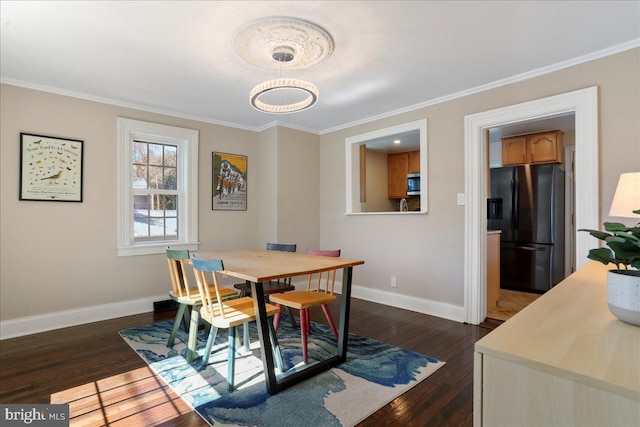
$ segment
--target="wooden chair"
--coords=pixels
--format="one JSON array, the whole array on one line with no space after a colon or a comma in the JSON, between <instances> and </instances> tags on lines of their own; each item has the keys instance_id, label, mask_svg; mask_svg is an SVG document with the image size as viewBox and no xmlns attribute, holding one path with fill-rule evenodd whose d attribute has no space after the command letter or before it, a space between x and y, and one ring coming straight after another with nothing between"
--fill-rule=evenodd
<instances>
[{"instance_id":1,"label":"wooden chair","mask_svg":"<svg viewBox=\"0 0 640 427\"><path fill-rule=\"evenodd\" d=\"M179 304L173 327L167 343L167 347L173 347L178 330L183 319L184 320L185 330L188 331L187 356L187 362L191 363L195 357L195 348L199 323L199 317L201 302L201 298L200 293L197 287L191 288L188 278L187 271L187 264L191 264L189 250L176 250L167 248L166 252L172 285L172 289L169 293L170 298ZM236 297L239 294L235 291L227 288L221 287L220 292L222 298ZM191 315L187 312L187 307L191 307Z\"/></svg>"},{"instance_id":2,"label":"wooden chair","mask_svg":"<svg viewBox=\"0 0 640 427\"><path fill-rule=\"evenodd\" d=\"M265 298L265 301L269 302L269 296L275 294L293 291L295 290L295 286L291 282L291 277L284 279L280 279L276 281L270 281L266 283L263 283L263 290ZM296 252L297 246L296 244L289 244L267 243L266 250L274 250L286 252ZM240 297L252 296L250 282L235 284L234 287L240 291ZM289 306L287 309L292 327L296 328L297 324L293 315L293 312Z\"/></svg>"},{"instance_id":3,"label":"wooden chair","mask_svg":"<svg viewBox=\"0 0 640 427\"><path fill-rule=\"evenodd\" d=\"M317 280L315 283L315 289L312 289L312 280L313 274L308 276L307 291L295 291L282 294L271 295L271 301L279 307L283 306L298 309L300 313L301 335L303 350L304 363L308 364L307 335L311 332L310 323L309 308L315 306L320 305L337 340L338 336L337 329L331 315L327 304L333 302L337 299L334 295L334 287L336 270L332 270L327 272L317 274ZM305 253L312 255L338 257L340 256L340 250L331 250L327 251L315 250L307 250ZM274 319L274 329L277 331L279 324L279 312ZM322 278L326 275L325 279Z\"/></svg>"},{"instance_id":4,"label":"wooden chair","mask_svg":"<svg viewBox=\"0 0 640 427\"><path fill-rule=\"evenodd\" d=\"M256 320L253 298L245 297L224 300L221 295L216 273L224 270L223 261L199 259L192 255L192 262L199 290L203 303L200 314L204 321L208 322L211 326L202 362L201 368L206 367L218 329L228 329L228 383L229 391L233 391L234 384L236 333L236 327L241 325L248 329L248 323ZM284 366L275 331L271 322L269 320L269 329L277 366L282 372ZM277 306L265 303L267 316L273 316L281 310ZM213 286L207 286L209 274L213 280Z\"/></svg>"}]
</instances>

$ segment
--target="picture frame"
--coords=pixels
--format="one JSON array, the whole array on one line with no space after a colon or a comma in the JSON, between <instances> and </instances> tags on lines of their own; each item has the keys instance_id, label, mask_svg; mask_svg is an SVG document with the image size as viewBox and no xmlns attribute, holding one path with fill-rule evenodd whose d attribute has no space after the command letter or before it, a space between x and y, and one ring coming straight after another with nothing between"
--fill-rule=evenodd
<instances>
[{"instance_id":1,"label":"picture frame","mask_svg":"<svg viewBox=\"0 0 640 427\"><path fill-rule=\"evenodd\" d=\"M247 156L243 155L218 152L212 152L212 210L231 211L247 211L247 177L248 169Z\"/></svg>"},{"instance_id":2,"label":"picture frame","mask_svg":"<svg viewBox=\"0 0 640 427\"><path fill-rule=\"evenodd\" d=\"M82 140L48 136L28 133L20 133L20 177L19 200L30 201L82 202L83 194L83 156L84 152Z\"/></svg>"}]
</instances>

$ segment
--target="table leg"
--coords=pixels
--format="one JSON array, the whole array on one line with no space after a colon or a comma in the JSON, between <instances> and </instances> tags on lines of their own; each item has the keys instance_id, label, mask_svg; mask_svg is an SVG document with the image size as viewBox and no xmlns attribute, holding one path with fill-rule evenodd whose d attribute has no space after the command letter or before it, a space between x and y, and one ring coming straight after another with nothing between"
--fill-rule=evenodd
<instances>
[{"instance_id":1,"label":"table leg","mask_svg":"<svg viewBox=\"0 0 640 427\"><path fill-rule=\"evenodd\" d=\"M349 324L349 320L351 291L351 287L353 267L348 267L343 269L343 285L341 298L340 321L338 333L338 355L343 363L346 362Z\"/></svg>"},{"instance_id":2,"label":"table leg","mask_svg":"<svg viewBox=\"0 0 640 427\"><path fill-rule=\"evenodd\" d=\"M196 349L197 335L199 324L199 311L200 305L194 304L192 307L189 330L188 334L187 357L187 363L191 363L195 359L196 355Z\"/></svg>"},{"instance_id":3,"label":"table leg","mask_svg":"<svg viewBox=\"0 0 640 427\"><path fill-rule=\"evenodd\" d=\"M273 395L320 373L328 370L346 361L347 351L348 333L352 276L352 267L344 268L342 289L338 346L336 355L320 362L312 364L297 372L288 375L278 380L275 374L271 341L269 337L269 328L263 294L262 283L251 283L258 326L258 333L260 341L262 357L266 380L266 387L269 394Z\"/></svg>"},{"instance_id":4,"label":"table leg","mask_svg":"<svg viewBox=\"0 0 640 427\"><path fill-rule=\"evenodd\" d=\"M275 372L273 355L268 323L269 319L267 316L262 283L251 282L252 294L256 316L257 328L260 345L260 349L262 357L265 374L266 387L269 394L273 395L279 391Z\"/></svg>"}]
</instances>

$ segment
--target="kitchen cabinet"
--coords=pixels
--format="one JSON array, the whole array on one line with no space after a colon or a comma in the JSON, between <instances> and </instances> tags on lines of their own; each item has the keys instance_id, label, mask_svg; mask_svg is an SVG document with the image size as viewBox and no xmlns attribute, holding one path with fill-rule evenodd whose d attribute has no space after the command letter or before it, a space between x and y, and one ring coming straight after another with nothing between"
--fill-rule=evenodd
<instances>
[{"instance_id":1,"label":"kitchen cabinet","mask_svg":"<svg viewBox=\"0 0 640 427\"><path fill-rule=\"evenodd\" d=\"M608 310L606 274L610 267L591 261L475 344L474 365L474 426L640 426L640 328L620 321Z\"/></svg>"},{"instance_id":2,"label":"kitchen cabinet","mask_svg":"<svg viewBox=\"0 0 640 427\"><path fill-rule=\"evenodd\" d=\"M499 299L500 285L500 231L492 231L487 231L487 309L496 307Z\"/></svg>"},{"instance_id":3,"label":"kitchen cabinet","mask_svg":"<svg viewBox=\"0 0 640 427\"><path fill-rule=\"evenodd\" d=\"M388 198L403 198L407 197L407 189L408 159L408 153L403 153L388 154Z\"/></svg>"},{"instance_id":4,"label":"kitchen cabinet","mask_svg":"<svg viewBox=\"0 0 640 427\"><path fill-rule=\"evenodd\" d=\"M410 173L420 173L420 150L416 151L390 154L388 156L388 198L407 198L407 175Z\"/></svg>"},{"instance_id":5,"label":"kitchen cabinet","mask_svg":"<svg viewBox=\"0 0 640 427\"><path fill-rule=\"evenodd\" d=\"M420 173L420 151L410 151L412 152L408 152L408 173Z\"/></svg>"},{"instance_id":6,"label":"kitchen cabinet","mask_svg":"<svg viewBox=\"0 0 640 427\"><path fill-rule=\"evenodd\" d=\"M562 163L563 159L563 131L559 130L502 138L502 162L503 166L510 166L528 164L553 163Z\"/></svg>"}]
</instances>

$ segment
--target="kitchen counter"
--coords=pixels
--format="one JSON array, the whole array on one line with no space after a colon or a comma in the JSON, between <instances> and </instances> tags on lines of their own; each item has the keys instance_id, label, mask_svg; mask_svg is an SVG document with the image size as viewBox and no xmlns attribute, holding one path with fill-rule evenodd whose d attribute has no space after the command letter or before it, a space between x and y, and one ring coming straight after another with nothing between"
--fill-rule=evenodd
<instances>
[{"instance_id":1,"label":"kitchen counter","mask_svg":"<svg viewBox=\"0 0 640 427\"><path fill-rule=\"evenodd\" d=\"M500 234L501 232L501 230L487 230L487 235L496 234Z\"/></svg>"},{"instance_id":2,"label":"kitchen counter","mask_svg":"<svg viewBox=\"0 0 640 427\"><path fill-rule=\"evenodd\" d=\"M520 426L559 425L601 426L605 425L640 426L640 327L621 322L607 310L606 272L610 267L591 261L546 293L537 300L475 344L474 375L474 425L516 425Z\"/></svg>"}]
</instances>

